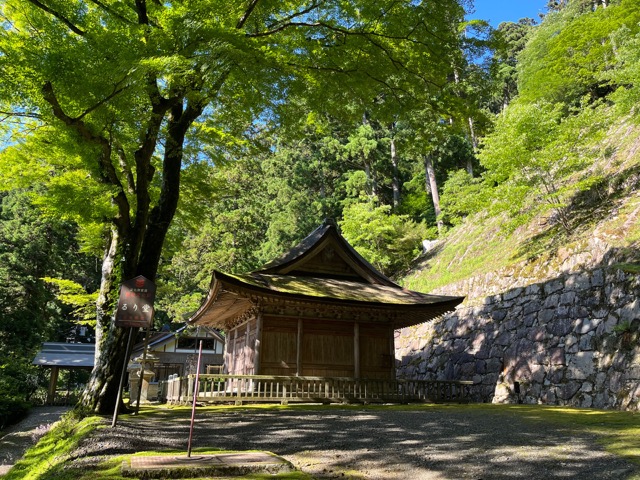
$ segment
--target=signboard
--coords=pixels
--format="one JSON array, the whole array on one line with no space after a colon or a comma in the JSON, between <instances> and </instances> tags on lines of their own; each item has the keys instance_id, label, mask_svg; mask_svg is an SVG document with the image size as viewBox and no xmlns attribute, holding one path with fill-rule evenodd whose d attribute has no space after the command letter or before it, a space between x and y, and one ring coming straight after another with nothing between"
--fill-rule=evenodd
<instances>
[{"instance_id":1,"label":"signboard","mask_svg":"<svg viewBox=\"0 0 640 480\"><path fill-rule=\"evenodd\" d=\"M153 305L155 296L156 288L155 284L143 276L139 276L125 282L121 285L119 301L115 317L115 325L118 327L145 328L152 324L154 313Z\"/></svg>"}]
</instances>

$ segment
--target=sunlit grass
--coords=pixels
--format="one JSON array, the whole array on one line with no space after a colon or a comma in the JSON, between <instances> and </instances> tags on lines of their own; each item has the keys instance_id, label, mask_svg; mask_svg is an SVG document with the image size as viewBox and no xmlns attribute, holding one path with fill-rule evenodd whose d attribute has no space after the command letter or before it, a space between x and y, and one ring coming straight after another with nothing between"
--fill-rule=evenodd
<instances>
[{"instance_id":1,"label":"sunlit grass","mask_svg":"<svg viewBox=\"0 0 640 480\"><path fill-rule=\"evenodd\" d=\"M44 476L52 470L59 470L72 450L77 446L81 439L87 436L101 425L104 421L99 417L90 417L80 420L71 412L66 415L34 446L27 451L24 456L2 479L7 480L40 480L53 477ZM56 479L64 480L69 477L58 475Z\"/></svg>"}]
</instances>

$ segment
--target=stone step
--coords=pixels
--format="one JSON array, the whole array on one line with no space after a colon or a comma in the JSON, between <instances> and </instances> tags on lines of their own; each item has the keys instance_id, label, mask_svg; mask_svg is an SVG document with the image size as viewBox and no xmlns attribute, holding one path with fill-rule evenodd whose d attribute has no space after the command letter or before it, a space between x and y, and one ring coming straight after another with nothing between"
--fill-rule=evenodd
<instances>
[{"instance_id":1,"label":"stone step","mask_svg":"<svg viewBox=\"0 0 640 480\"><path fill-rule=\"evenodd\" d=\"M226 452L214 454L193 454L189 457L185 454L151 455L153 456L138 455L132 456L123 461L122 468L122 476L140 479L162 478L173 479L182 479L207 476L208 477L230 477L261 473L275 474L283 472L290 472L294 470L293 466L283 458L268 452Z\"/></svg>"}]
</instances>

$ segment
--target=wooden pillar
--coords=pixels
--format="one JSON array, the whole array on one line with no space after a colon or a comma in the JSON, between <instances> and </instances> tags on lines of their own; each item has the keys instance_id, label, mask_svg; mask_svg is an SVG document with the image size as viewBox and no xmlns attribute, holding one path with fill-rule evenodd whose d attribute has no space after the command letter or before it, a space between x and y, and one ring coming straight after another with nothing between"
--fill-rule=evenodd
<instances>
[{"instance_id":1,"label":"wooden pillar","mask_svg":"<svg viewBox=\"0 0 640 480\"><path fill-rule=\"evenodd\" d=\"M389 337L390 361L391 374L390 375L392 380L396 379L395 356L395 330L392 324L389 328L390 332Z\"/></svg>"},{"instance_id":2,"label":"wooden pillar","mask_svg":"<svg viewBox=\"0 0 640 480\"><path fill-rule=\"evenodd\" d=\"M249 352L249 341L250 329L251 321L248 321L247 324L245 334L245 340L243 349L242 372L243 376L247 374L247 367Z\"/></svg>"},{"instance_id":3,"label":"wooden pillar","mask_svg":"<svg viewBox=\"0 0 640 480\"><path fill-rule=\"evenodd\" d=\"M262 339L263 319L262 312L258 312L256 320L256 335L254 349L254 375L260 375L260 360L261 362L260 350Z\"/></svg>"},{"instance_id":4,"label":"wooden pillar","mask_svg":"<svg viewBox=\"0 0 640 480\"><path fill-rule=\"evenodd\" d=\"M51 368L50 379L50 383L46 401L46 403L50 405L54 404L55 400L55 396L59 371L59 367L55 366Z\"/></svg>"},{"instance_id":5,"label":"wooden pillar","mask_svg":"<svg viewBox=\"0 0 640 480\"><path fill-rule=\"evenodd\" d=\"M237 357L236 344L238 328L237 327L233 329L233 333L231 353L231 359L230 374L235 375L237 375L236 366Z\"/></svg>"},{"instance_id":6,"label":"wooden pillar","mask_svg":"<svg viewBox=\"0 0 640 480\"><path fill-rule=\"evenodd\" d=\"M358 322L354 322L354 378L360 378L360 331Z\"/></svg>"},{"instance_id":7,"label":"wooden pillar","mask_svg":"<svg viewBox=\"0 0 640 480\"><path fill-rule=\"evenodd\" d=\"M302 318L299 318L298 321L297 339L296 356L296 376L300 376L302 373L302 344L303 326L303 322Z\"/></svg>"},{"instance_id":8,"label":"wooden pillar","mask_svg":"<svg viewBox=\"0 0 640 480\"><path fill-rule=\"evenodd\" d=\"M223 352L224 357L222 373L225 374L230 374L231 364L231 358L230 349L231 337L230 332L227 332L228 335L225 336L224 353Z\"/></svg>"}]
</instances>

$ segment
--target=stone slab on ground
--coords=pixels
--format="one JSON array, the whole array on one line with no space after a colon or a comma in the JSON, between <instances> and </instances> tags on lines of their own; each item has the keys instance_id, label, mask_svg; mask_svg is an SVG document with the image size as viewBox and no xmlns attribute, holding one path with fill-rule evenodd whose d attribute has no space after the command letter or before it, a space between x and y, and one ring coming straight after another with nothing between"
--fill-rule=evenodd
<instances>
[{"instance_id":1,"label":"stone slab on ground","mask_svg":"<svg viewBox=\"0 0 640 480\"><path fill-rule=\"evenodd\" d=\"M123 462L122 469L123 476L142 479L163 477L176 479L203 476L236 476L257 473L264 473L273 474L292 471L292 465L283 458L268 452L230 452L216 454L193 454L189 457L175 454L144 456L131 456Z\"/></svg>"}]
</instances>

